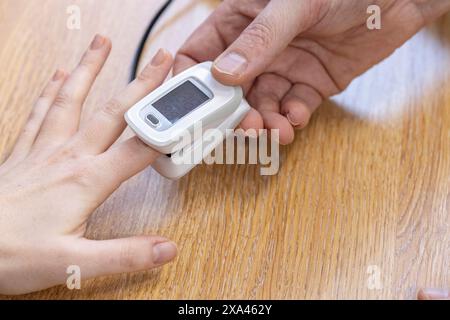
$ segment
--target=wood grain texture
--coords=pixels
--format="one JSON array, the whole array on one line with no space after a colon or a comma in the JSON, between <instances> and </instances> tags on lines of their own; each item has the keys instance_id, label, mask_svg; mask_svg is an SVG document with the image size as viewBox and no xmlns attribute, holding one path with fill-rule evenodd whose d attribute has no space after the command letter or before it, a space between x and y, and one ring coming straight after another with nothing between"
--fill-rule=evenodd
<instances>
[{"instance_id":1,"label":"wood grain texture","mask_svg":"<svg viewBox=\"0 0 450 320\"><path fill-rule=\"evenodd\" d=\"M450 16L448 15L420 33L388 59L357 80L341 95L324 104L316 114L308 128L298 132L294 144L281 149L282 168L277 176L265 177L259 175L259 167L250 165L200 166L180 181L174 182L163 179L150 168L126 183L93 215L88 230L89 237L101 239L141 234L160 234L175 240L179 246L179 256L174 263L154 271L103 278L84 282L81 291L70 291L63 286L24 296L29 299L130 298L144 299L205 298L249 299L382 298L411 299L420 286L450 287L450 31ZM39 91L57 67L72 68L95 33L99 32L112 37L113 51L89 98L86 109L89 113L125 85L136 46L149 20L163 1L129 0L90 1L46 0L37 1L2 0L0 6L0 153L5 156L11 148ZM150 42L144 60L161 45L174 51L213 8L217 1L200 1L178 0L160 24ZM69 4L79 4L82 14L81 30L68 30L66 9ZM377 266L381 273L382 289L371 290L368 285L370 266Z\"/></svg>"}]
</instances>

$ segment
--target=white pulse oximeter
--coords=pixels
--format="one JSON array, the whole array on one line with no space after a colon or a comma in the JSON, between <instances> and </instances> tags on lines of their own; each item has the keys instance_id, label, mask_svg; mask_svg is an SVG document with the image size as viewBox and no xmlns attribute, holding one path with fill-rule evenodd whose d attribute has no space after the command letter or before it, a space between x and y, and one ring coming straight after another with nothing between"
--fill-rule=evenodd
<instances>
[{"instance_id":1,"label":"white pulse oximeter","mask_svg":"<svg viewBox=\"0 0 450 320\"><path fill-rule=\"evenodd\" d=\"M185 175L215 149L223 140L230 131L235 128L249 111L250 107L243 97L243 92L241 88L222 85L214 79L211 73L212 62L205 62L192 67L169 80L133 106L125 115L126 122L141 140L156 150L164 154L153 163L153 168L162 175L170 179L178 179ZM202 156L191 163L180 163L174 160L173 155L183 153L185 156L200 150ZM188 135L194 135L194 128L200 123L205 133L201 138L194 141L182 138ZM208 133L208 129L215 129L216 133ZM217 132L222 133L222 138L218 138Z\"/></svg>"}]
</instances>

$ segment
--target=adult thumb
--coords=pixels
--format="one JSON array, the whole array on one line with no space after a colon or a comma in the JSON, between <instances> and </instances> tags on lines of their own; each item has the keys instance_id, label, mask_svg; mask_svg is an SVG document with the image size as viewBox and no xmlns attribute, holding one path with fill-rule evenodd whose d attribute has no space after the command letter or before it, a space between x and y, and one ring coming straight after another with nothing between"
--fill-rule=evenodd
<instances>
[{"instance_id":1,"label":"adult thumb","mask_svg":"<svg viewBox=\"0 0 450 320\"><path fill-rule=\"evenodd\" d=\"M267 5L245 30L240 35L215 61L212 70L214 77L223 84L230 85L241 85L252 80L262 73L303 29L308 28L307 23L301 13L307 11L304 7L306 2L297 0L272 0Z\"/></svg>"},{"instance_id":2,"label":"adult thumb","mask_svg":"<svg viewBox=\"0 0 450 320\"><path fill-rule=\"evenodd\" d=\"M174 243L165 238L154 236L140 236L127 238L98 241L85 239L80 239L78 245L72 248L73 253L71 261L72 261L81 268L82 277L86 279L105 275L125 273L148 270L163 265L174 259L177 253L177 247Z\"/></svg>"}]
</instances>

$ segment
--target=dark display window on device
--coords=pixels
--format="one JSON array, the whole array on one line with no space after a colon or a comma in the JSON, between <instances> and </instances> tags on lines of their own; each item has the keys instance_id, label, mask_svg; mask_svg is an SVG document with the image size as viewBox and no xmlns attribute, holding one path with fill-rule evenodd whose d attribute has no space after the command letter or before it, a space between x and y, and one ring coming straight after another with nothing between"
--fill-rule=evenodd
<instances>
[{"instance_id":1,"label":"dark display window on device","mask_svg":"<svg viewBox=\"0 0 450 320\"><path fill-rule=\"evenodd\" d=\"M172 123L174 123L209 100L210 98L191 81L189 80L180 85L152 104L155 109L157 110Z\"/></svg>"}]
</instances>

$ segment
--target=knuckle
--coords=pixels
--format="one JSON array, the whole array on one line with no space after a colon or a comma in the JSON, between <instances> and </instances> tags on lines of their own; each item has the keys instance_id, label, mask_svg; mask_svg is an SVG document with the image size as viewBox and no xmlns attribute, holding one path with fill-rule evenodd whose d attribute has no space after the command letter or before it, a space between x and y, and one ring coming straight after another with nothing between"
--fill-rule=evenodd
<instances>
[{"instance_id":1,"label":"knuckle","mask_svg":"<svg viewBox=\"0 0 450 320\"><path fill-rule=\"evenodd\" d=\"M95 54L94 56L91 52L87 52L82 58L78 65L78 69L84 72L84 71L91 72L95 71L95 68L97 64L98 58Z\"/></svg>"},{"instance_id":2,"label":"knuckle","mask_svg":"<svg viewBox=\"0 0 450 320\"><path fill-rule=\"evenodd\" d=\"M150 239L145 237L140 237L137 239L135 238L125 242L121 247L119 253L119 263L122 268L132 271L136 271L150 269L154 267L152 251L147 249L152 247L154 242Z\"/></svg>"},{"instance_id":3,"label":"knuckle","mask_svg":"<svg viewBox=\"0 0 450 320\"><path fill-rule=\"evenodd\" d=\"M244 41L248 42L247 45L256 46L265 48L269 48L272 42L273 38L274 31L273 31L269 21L264 18L260 18L247 27L243 33L244 37L243 36Z\"/></svg>"},{"instance_id":4,"label":"knuckle","mask_svg":"<svg viewBox=\"0 0 450 320\"><path fill-rule=\"evenodd\" d=\"M80 186L87 187L94 186L96 183L98 187L100 181L102 181L100 174L101 170L96 169L94 158L93 156L80 156L78 152L74 149L67 148L62 150L45 160L47 165L57 165L60 169L63 180L71 184L82 185Z\"/></svg>"},{"instance_id":5,"label":"knuckle","mask_svg":"<svg viewBox=\"0 0 450 320\"><path fill-rule=\"evenodd\" d=\"M79 185L84 186L82 187L87 187L91 186L94 181L99 181L96 176L95 169L94 171L92 167L87 161L85 162L79 163L73 166L71 170L70 169L69 179Z\"/></svg>"},{"instance_id":6,"label":"knuckle","mask_svg":"<svg viewBox=\"0 0 450 320\"><path fill-rule=\"evenodd\" d=\"M120 266L121 266L128 270L134 270L140 268L139 263L136 258L135 251L132 245L128 244L124 244L126 245L123 245L120 251L119 258L119 262Z\"/></svg>"},{"instance_id":7,"label":"knuckle","mask_svg":"<svg viewBox=\"0 0 450 320\"><path fill-rule=\"evenodd\" d=\"M75 149L68 147L64 147L59 150L52 156L49 159L52 163L57 162L62 162L79 159L79 153Z\"/></svg>"},{"instance_id":8,"label":"knuckle","mask_svg":"<svg viewBox=\"0 0 450 320\"><path fill-rule=\"evenodd\" d=\"M65 91L63 90L61 90L57 95L55 98L53 105L54 106L58 108L62 108L64 109L66 108L72 103L73 99L71 95Z\"/></svg>"},{"instance_id":9,"label":"knuckle","mask_svg":"<svg viewBox=\"0 0 450 320\"><path fill-rule=\"evenodd\" d=\"M268 99L272 100L277 101L279 100L279 96L274 92L273 82L267 81L257 81L255 88L256 89L258 93L263 93L265 98Z\"/></svg>"},{"instance_id":10,"label":"knuckle","mask_svg":"<svg viewBox=\"0 0 450 320\"><path fill-rule=\"evenodd\" d=\"M113 117L113 118L121 116L125 108L121 102L116 98L114 98L109 101L101 108L101 112L109 117Z\"/></svg>"},{"instance_id":11,"label":"knuckle","mask_svg":"<svg viewBox=\"0 0 450 320\"><path fill-rule=\"evenodd\" d=\"M152 80L154 73L154 68L150 66L146 66L137 76L136 80L143 82L147 82L151 80Z\"/></svg>"}]
</instances>

